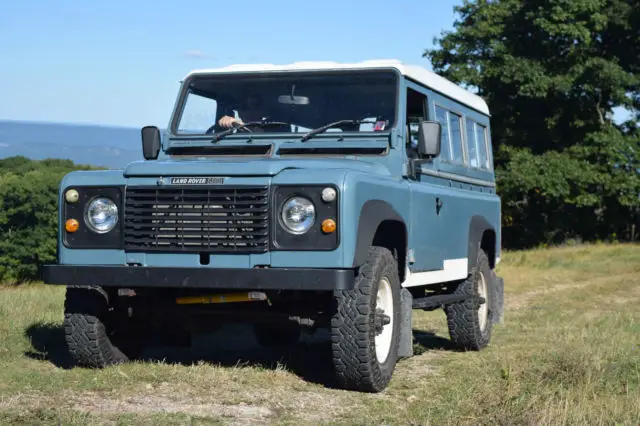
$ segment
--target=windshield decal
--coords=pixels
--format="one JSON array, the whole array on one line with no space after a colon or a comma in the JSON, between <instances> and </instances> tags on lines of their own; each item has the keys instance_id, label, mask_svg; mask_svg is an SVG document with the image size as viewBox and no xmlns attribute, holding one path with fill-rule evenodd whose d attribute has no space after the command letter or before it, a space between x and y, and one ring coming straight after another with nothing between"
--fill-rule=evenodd
<instances>
[{"instance_id":1,"label":"windshield decal","mask_svg":"<svg viewBox=\"0 0 640 426\"><path fill-rule=\"evenodd\" d=\"M384 131L388 123L388 121L377 121L375 124L374 131Z\"/></svg>"}]
</instances>

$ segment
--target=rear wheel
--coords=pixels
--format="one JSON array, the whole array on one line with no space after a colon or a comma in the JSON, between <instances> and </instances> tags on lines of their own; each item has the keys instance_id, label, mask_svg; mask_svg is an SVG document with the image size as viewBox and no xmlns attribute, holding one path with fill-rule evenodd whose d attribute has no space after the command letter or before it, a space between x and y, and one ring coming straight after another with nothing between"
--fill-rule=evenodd
<instances>
[{"instance_id":1,"label":"rear wheel","mask_svg":"<svg viewBox=\"0 0 640 426\"><path fill-rule=\"evenodd\" d=\"M450 336L453 342L462 349L471 350L481 350L489 344L492 331L491 305L492 283L493 272L490 267L488 256L484 250L479 250L478 257L475 267L467 280L460 284L454 293L468 295L468 299L462 302L446 305L445 310ZM485 303L480 303L478 298L483 298Z\"/></svg>"},{"instance_id":2,"label":"rear wheel","mask_svg":"<svg viewBox=\"0 0 640 426\"><path fill-rule=\"evenodd\" d=\"M103 289L96 287L68 287L66 296L64 321L65 339L71 356L77 364L88 367L101 368L109 365L123 363L139 355L144 347L143 334L136 331L136 327L125 325L126 318L118 318L116 313L109 309L109 302L107 293Z\"/></svg>"},{"instance_id":3,"label":"rear wheel","mask_svg":"<svg viewBox=\"0 0 640 426\"><path fill-rule=\"evenodd\" d=\"M332 358L338 385L342 388L370 392L380 392L388 386L397 362L400 324L400 287L397 262L389 250L382 247L371 247L366 263L360 268L354 290L335 291L336 309L331 320Z\"/></svg>"}]
</instances>

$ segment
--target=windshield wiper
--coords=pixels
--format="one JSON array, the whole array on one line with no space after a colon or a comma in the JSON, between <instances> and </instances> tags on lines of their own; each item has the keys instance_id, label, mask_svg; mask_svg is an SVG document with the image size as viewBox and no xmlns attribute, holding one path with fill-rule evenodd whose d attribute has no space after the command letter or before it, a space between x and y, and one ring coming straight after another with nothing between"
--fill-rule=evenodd
<instances>
[{"instance_id":1,"label":"windshield wiper","mask_svg":"<svg viewBox=\"0 0 640 426\"><path fill-rule=\"evenodd\" d=\"M306 133L301 139L302 142L309 140L313 136L323 132L333 127L344 124L356 124L371 123L375 123L375 121L367 120L361 120L348 119L344 120L341 120L330 123L312 130Z\"/></svg>"},{"instance_id":2,"label":"windshield wiper","mask_svg":"<svg viewBox=\"0 0 640 426\"><path fill-rule=\"evenodd\" d=\"M256 121L252 122L248 122L241 125L234 124L232 128L226 130L219 133L214 134L212 142L216 142L228 135L233 133L241 129L245 129L252 133L249 127L259 127L261 128L269 126L275 126L290 125L290 123L283 122L269 121Z\"/></svg>"}]
</instances>

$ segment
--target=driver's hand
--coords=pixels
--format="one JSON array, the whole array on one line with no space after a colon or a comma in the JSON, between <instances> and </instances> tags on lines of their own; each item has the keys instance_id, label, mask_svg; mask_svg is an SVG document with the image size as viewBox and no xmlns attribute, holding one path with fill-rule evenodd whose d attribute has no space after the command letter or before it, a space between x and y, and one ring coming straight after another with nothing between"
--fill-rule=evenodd
<instances>
[{"instance_id":1,"label":"driver's hand","mask_svg":"<svg viewBox=\"0 0 640 426\"><path fill-rule=\"evenodd\" d=\"M227 116L223 116L218 122L219 126L225 128L231 128L235 122L236 123L242 126L243 122L242 121L233 117Z\"/></svg>"}]
</instances>

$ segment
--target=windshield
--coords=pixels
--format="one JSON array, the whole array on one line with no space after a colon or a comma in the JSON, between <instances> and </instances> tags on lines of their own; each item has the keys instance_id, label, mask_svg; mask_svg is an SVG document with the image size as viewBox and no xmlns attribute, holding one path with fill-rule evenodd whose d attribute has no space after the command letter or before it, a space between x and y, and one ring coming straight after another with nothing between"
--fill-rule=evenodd
<instances>
[{"instance_id":1,"label":"windshield","mask_svg":"<svg viewBox=\"0 0 640 426\"><path fill-rule=\"evenodd\" d=\"M325 132L380 132L389 130L395 123L397 84L397 75L390 71L369 71L329 72L325 71L310 73L269 73L234 75L205 75L192 77L189 81L177 115L172 123L174 133L184 135L215 135L243 123L267 120L276 124L249 127L249 131L255 133L301 134L336 121L346 121L329 129ZM245 136L250 134L239 129L238 134Z\"/></svg>"}]
</instances>

